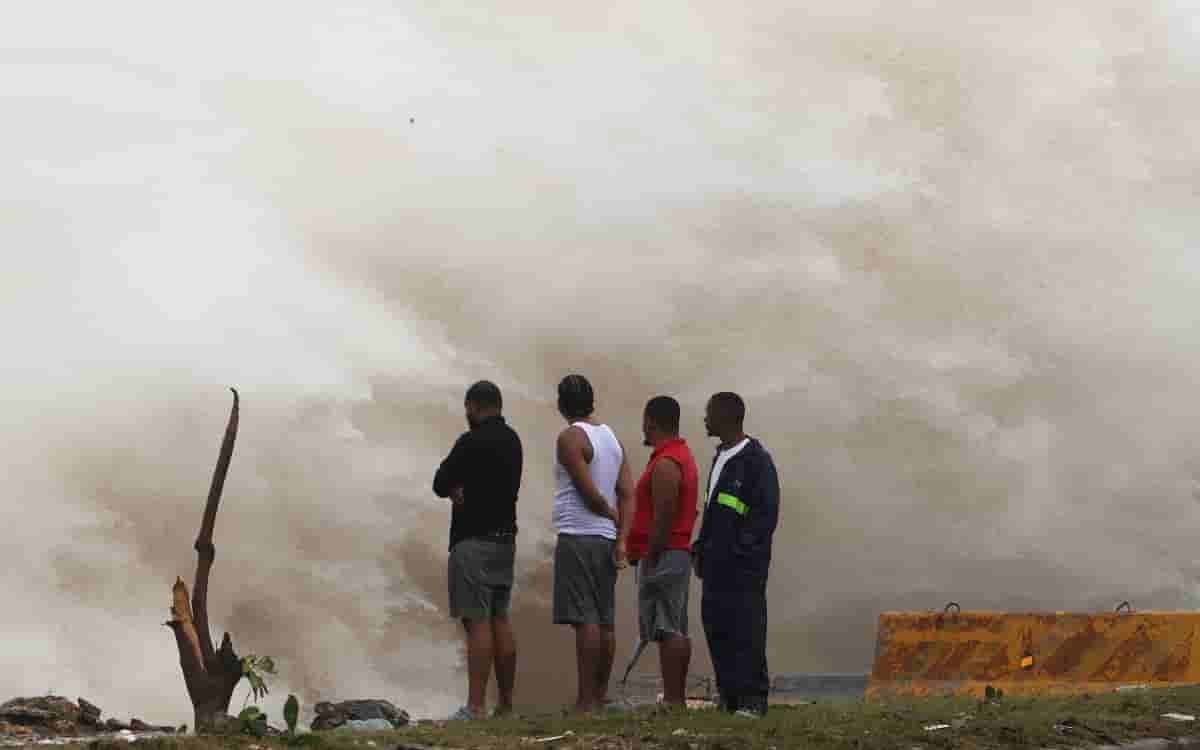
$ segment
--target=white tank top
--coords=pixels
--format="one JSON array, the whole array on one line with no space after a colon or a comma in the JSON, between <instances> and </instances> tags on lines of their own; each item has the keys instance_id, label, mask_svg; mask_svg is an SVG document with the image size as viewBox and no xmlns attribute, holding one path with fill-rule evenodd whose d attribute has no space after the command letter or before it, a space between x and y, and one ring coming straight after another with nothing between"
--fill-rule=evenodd
<instances>
[{"instance_id":1,"label":"white tank top","mask_svg":"<svg viewBox=\"0 0 1200 750\"><path fill-rule=\"evenodd\" d=\"M574 535L593 535L616 540L616 526L614 522L589 510L563 465L556 460L554 472L556 485L553 509L553 521L559 533ZM613 508L617 508L616 485L623 458L623 451L613 431L606 425L595 425L585 422L576 422L572 426L583 430L591 444L593 451L593 457L589 465L589 473L598 490Z\"/></svg>"}]
</instances>

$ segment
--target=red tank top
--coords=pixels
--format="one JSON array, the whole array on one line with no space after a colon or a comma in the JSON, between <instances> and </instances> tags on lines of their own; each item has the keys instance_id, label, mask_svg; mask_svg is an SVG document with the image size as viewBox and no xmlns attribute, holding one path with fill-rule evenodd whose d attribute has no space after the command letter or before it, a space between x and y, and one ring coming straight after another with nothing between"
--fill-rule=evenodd
<instances>
[{"instance_id":1,"label":"red tank top","mask_svg":"<svg viewBox=\"0 0 1200 750\"><path fill-rule=\"evenodd\" d=\"M647 465L636 486L636 508L627 548L629 559L636 561L645 558L649 550L649 539L653 518L653 499L651 493L651 478L654 466L660 460L674 460L683 471L676 517L671 527L667 549L689 550L693 528L696 521L699 479L697 466L685 439L674 438L659 445L653 452Z\"/></svg>"}]
</instances>

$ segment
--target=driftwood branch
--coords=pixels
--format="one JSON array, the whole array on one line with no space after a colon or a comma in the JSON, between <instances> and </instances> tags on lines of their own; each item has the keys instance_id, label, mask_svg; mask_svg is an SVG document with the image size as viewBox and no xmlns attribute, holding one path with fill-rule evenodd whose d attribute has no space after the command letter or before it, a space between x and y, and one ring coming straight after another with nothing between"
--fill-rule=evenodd
<instances>
[{"instance_id":1,"label":"driftwood branch","mask_svg":"<svg viewBox=\"0 0 1200 750\"><path fill-rule=\"evenodd\" d=\"M195 726L198 732L213 729L226 713L235 687L242 675L240 661L234 651L230 636L226 632L219 651L214 649L209 625L207 601L209 579L216 552L212 538L224 483L232 456L238 425L239 398L236 390L232 388L234 401L212 480L199 533L194 546L198 557L192 596L189 602L188 588L182 579L177 578L172 590L172 619L164 623L174 631L186 686L195 711Z\"/></svg>"},{"instance_id":2,"label":"driftwood branch","mask_svg":"<svg viewBox=\"0 0 1200 750\"><path fill-rule=\"evenodd\" d=\"M215 557L215 547L213 543L213 535L217 513L236 438L239 418L239 397L236 389L231 388L234 400L212 479L200 530L194 545L198 557L193 589L192 608L197 625L201 649L206 661L214 660L215 654L209 625L207 599L209 578Z\"/></svg>"}]
</instances>

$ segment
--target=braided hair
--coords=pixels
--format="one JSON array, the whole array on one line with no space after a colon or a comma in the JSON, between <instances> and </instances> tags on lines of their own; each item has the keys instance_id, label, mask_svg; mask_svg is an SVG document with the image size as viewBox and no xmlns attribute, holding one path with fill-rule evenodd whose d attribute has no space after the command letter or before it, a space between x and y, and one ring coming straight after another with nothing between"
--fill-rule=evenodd
<instances>
[{"instance_id":1,"label":"braided hair","mask_svg":"<svg viewBox=\"0 0 1200 750\"><path fill-rule=\"evenodd\" d=\"M558 409L565 418L572 419L583 419L591 415L594 410L594 394L591 384L584 375L572 374L563 378L558 385Z\"/></svg>"}]
</instances>

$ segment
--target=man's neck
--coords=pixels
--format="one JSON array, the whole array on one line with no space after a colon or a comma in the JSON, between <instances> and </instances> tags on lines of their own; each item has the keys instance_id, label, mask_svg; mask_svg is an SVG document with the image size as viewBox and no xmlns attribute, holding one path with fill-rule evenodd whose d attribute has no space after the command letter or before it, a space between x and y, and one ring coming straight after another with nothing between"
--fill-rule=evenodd
<instances>
[{"instance_id":1,"label":"man's neck","mask_svg":"<svg viewBox=\"0 0 1200 750\"><path fill-rule=\"evenodd\" d=\"M673 435L665 435L655 438L652 442L652 448L657 449L669 442L679 439L679 434Z\"/></svg>"},{"instance_id":2,"label":"man's neck","mask_svg":"<svg viewBox=\"0 0 1200 750\"><path fill-rule=\"evenodd\" d=\"M722 437L719 445L720 451L728 450L736 445L746 438L745 432L739 431L737 433L733 433Z\"/></svg>"},{"instance_id":3,"label":"man's neck","mask_svg":"<svg viewBox=\"0 0 1200 750\"><path fill-rule=\"evenodd\" d=\"M477 416L477 424L481 424L490 419L503 416L501 412L497 410L490 410L492 411L480 412Z\"/></svg>"}]
</instances>

